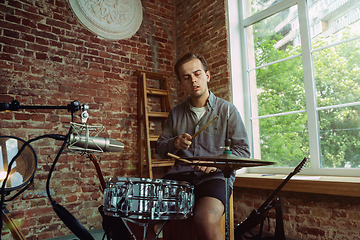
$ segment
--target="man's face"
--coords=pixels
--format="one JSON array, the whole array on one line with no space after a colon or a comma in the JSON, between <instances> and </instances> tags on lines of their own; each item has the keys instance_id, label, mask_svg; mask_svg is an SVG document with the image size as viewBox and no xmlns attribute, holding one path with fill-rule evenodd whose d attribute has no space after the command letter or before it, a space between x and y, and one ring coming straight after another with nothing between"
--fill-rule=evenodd
<instances>
[{"instance_id":1,"label":"man's face","mask_svg":"<svg viewBox=\"0 0 360 240\"><path fill-rule=\"evenodd\" d=\"M209 71L205 72L202 64L200 60L198 59L194 59L187 62L185 63L179 67L179 71L182 85L185 89L188 94L193 98L200 98L205 95L206 97L208 92L208 88L207 84L210 80L210 73Z\"/></svg>"}]
</instances>

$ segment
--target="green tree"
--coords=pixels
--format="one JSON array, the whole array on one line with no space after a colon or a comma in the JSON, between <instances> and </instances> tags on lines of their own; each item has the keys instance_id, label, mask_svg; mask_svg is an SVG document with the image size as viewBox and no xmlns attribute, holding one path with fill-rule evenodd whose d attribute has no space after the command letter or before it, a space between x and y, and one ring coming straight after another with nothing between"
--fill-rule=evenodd
<instances>
[{"instance_id":1,"label":"green tree","mask_svg":"<svg viewBox=\"0 0 360 240\"><path fill-rule=\"evenodd\" d=\"M314 54L315 78L317 93L318 106L322 107L348 103L359 102L360 98L360 70L359 66L360 42L358 39L340 44L334 47L324 49ZM358 168L360 164L360 144L359 140L360 134L359 130L360 126L359 115L360 105L326 109L319 112L319 120L322 163L323 167L330 168L345 167L347 164L354 168ZM328 44L327 39L322 39L315 44L314 48ZM348 39L354 36L348 31L344 31L342 40ZM330 39L331 43L337 40Z\"/></svg>"},{"instance_id":2,"label":"green tree","mask_svg":"<svg viewBox=\"0 0 360 240\"><path fill-rule=\"evenodd\" d=\"M359 64L360 50L360 40L355 40L332 47L324 49L314 53L315 82L317 93L318 107L332 106L346 103L359 102L360 94L360 69ZM258 108L259 116L306 109L302 60L300 56L286 61L264 67L256 70L256 77L258 93ZM360 161L360 138L359 114L360 106L348 106L344 107L320 110L318 116L319 120L322 166L331 168L336 167L344 167L347 163L354 167L359 167ZM309 149L306 112L265 118L261 118L259 123L261 144L261 156L263 160L275 161L281 166L295 166L304 156L309 154ZM262 31L254 31L254 39L256 50L256 66L271 62L302 52L300 48L293 48L289 45L284 49L276 49L273 45L283 37L274 33L265 38ZM312 48L328 45L327 39L318 39ZM343 38L348 39L354 36L344 31ZM268 25L266 29L271 29Z\"/></svg>"},{"instance_id":3,"label":"green tree","mask_svg":"<svg viewBox=\"0 0 360 240\"><path fill-rule=\"evenodd\" d=\"M258 108L259 116L306 109L305 104L305 99L301 57L297 57L290 60L270 65L264 68L257 69L256 76L257 86L259 90L258 99ZM304 157L304 151L308 153L308 141L306 123L306 114L300 114L294 114L265 118L260 119L259 123L261 144L261 159L277 162L281 166L293 167ZM258 44L258 50L262 54L257 54L256 65L272 62L295 54L301 50L289 47L283 50L276 49L273 45L283 37L277 34L266 38L258 37L254 39Z\"/></svg>"}]
</instances>

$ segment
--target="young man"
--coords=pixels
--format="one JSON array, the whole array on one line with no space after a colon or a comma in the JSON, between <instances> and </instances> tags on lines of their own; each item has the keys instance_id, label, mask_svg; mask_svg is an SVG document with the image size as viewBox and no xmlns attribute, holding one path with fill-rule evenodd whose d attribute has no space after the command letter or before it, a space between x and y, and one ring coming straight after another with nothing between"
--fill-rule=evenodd
<instances>
[{"instance_id":1,"label":"young man","mask_svg":"<svg viewBox=\"0 0 360 240\"><path fill-rule=\"evenodd\" d=\"M174 107L170 112L163 131L156 144L156 151L161 158L168 158L167 154L171 153L181 157L206 156L218 156L223 153L225 145L227 120L229 128L229 137L231 141L231 149L232 153L240 157L244 157L248 158L250 156L246 131L239 113L233 104L217 97L208 89L208 83L210 80L210 72L206 60L199 54L188 53L178 60L174 68L177 77L187 93L191 96L185 101ZM214 167L182 165L180 161L176 161L174 166L163 178L181 181L187 181L195 186L194 192L195 196L194 219L197 234L199 240L205 240L212 239L217 240L222 239L220 225L221 218L224 212L226 200L225 195L225 185L224 176L222 172ZM192 138L193 135L216 116L220 116L197 136ZM232 188L236 175L233 173L229 181Z\"/></svg>"}]
</instances>

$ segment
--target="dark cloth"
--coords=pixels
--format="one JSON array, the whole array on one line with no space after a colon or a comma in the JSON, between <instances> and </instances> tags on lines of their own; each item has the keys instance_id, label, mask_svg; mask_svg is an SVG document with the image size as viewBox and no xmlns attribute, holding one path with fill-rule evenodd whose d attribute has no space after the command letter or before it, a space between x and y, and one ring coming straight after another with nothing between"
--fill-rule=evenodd
<instances>
[{"instance_id":1,"label":"dark cloth","mask_svg":"<svg viewBox=\"0 0 360 240\"><path fill-rule=\"evenodd\" d=\"M195 202L199 199L203 197L212 197L218 199L222 202L224 206L224 210L225 210L226 202L226 196L225 181L220 179L213 179L204 182L194 187ZM230 198L232 190L231 189L230 187L229 196Z\"/></svg>"}]
</instances>

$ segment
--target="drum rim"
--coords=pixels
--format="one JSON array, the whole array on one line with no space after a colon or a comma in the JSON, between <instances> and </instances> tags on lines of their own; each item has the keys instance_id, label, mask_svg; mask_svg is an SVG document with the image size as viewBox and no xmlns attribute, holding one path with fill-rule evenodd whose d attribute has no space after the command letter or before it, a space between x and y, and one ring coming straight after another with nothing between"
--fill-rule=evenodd
<instances>
[{"instance_id":1,"label":"drum rim","mask_svg":"<svg viewBox=\"0 0 360 240\"><path fill-rule=\"evenodd\" d=\"M109 184L110 182L115 183L124 179L129 180L127 181L131 180L131 182L138 183L174 183L174 185L187 185L191 187L193 185L186 181L181 181L169 179L165 179L149 178L130 177L112 177L108 180ZM116 181L117 180L119 181Z\"/></svg>"}]
</instances>

